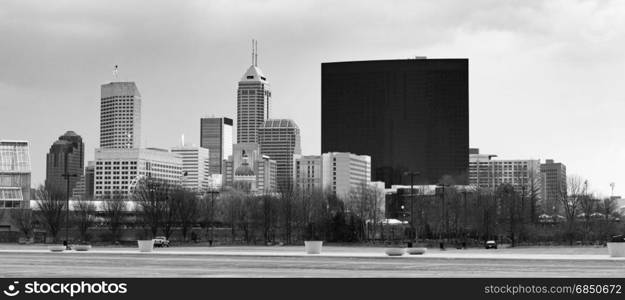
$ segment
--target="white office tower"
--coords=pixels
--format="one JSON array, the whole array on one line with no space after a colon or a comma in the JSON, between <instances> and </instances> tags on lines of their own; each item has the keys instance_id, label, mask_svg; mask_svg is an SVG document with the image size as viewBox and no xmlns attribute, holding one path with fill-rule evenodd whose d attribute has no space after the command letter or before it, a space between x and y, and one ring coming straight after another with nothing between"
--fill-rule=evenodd
<instances>
[{"instance_id":1,"label":"white office tower","mask_svg":"<svg viewBox=\"0 0 625 300\"><path fill-rule=\"evenodd\" d=\"M316 190L323 190L322 179L322 156L318 155L294 155L294 185L298 191L309 192Z\"/></svg>"},{"instance_id":2,"label":"white office tower","mask_svg":"<svg viewBox=\"0 0 625 300\"><path fill-rule=\"evenodd\" d=\"M237 143L254 143L258 142L257 137L257 129L263 122L269 118L271 91L270 86L267 79L257 64L257 53L252 52L252 64L245 73L238 84L237 97Z\"/></svg>"},{"instance_id":3,"label":"white office tower","mask_svg":"<svg viewBox=\"0 0 625 300\"><path fill-rule=\"evenodd\" d=\"M308 191L316 189L320 189L326 192L331 192L340 197L346 199L352 191L356 191L360 190L365 186L369 187L372 186L378 187L380 183L371 183L371 158L367 155L358 155L350 153L338 152L331 152L325 153L320 156L304 156L296 155L294 159L294 181L298 189L304 191Z\"/></svg>"},{"instance_id":4,"label":"white office tower","mask_svg":"<svg viewBox=\"0 0 625 300\"><path fill-rule=\"evenodd\" d=\"M101 85L100 132L100 148L139 148L141 135L141 96L134 82L113 82Z\"/></svg>"},{"instance_id":5,"label":"white office tower","mask_svg":"<svg viewBox=\"0 0 625 300\"><path fill-rule=\"evenodd\" d=\"M322 180L322 185L339 197L347 197L352 190L357 189L371 182L371 157L367 155L358 155L350 153L340 152L332 152L322 154L323 171Z\"/></svg>"},{"instance_id":6,"label":"white office tower","mask_svg":"<svg viewBox=\"0 0 625 300\"><path fill-rule=\"evenodd\" d=\"M186 189L202 193L208 190L210 181L210 167L209 150L205 148L194 146L183 146L179 147L171 148L171 152L178 155L182 160L182 186Z\"/></svg>"},{"instance_id":7,"label":"white office tower","mask_svg":"<svg viewBox=\"0 0 625 300\"><path fill-rule=\"evenodd\" d=\"M136 186L137 181L143 178L151 178L164 181L174 185L180 185L183 167L181 158L178 154L162 149L153 148L139 149L111 149L101 148L95 150L95 179L94 196L95 200L110 199L114 197L119 197L126 198L130 190Z\"/></svg>"},{"instance_id":8,"label":"white office tower","mask_svg":"<svg viewBox=\"0 0 625 300\"><path fill-rule=\"evenodd\" d=\"M469 156L469 184L476 187L494 190L502 184L511 184L517 192L526 195L533 193L537 195L542 196L543 177L540 172L540 159L524 159L506 160L492 159L498 155L488 154L480 154L478 149L471 148Z\"/></svg>"}]
</instances>

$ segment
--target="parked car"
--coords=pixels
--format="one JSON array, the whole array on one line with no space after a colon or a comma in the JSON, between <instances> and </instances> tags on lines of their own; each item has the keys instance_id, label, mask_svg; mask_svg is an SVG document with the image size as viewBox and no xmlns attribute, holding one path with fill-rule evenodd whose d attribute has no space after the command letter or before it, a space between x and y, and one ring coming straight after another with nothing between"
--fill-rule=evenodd
<instances>
[{"instance_id":1,"label":"parked car","mask_svg":"<svg viewBox=\"0 0 625 300\"><path fill-rule=\"evenodd\" d=\"M496 241L492 240L488 240L485 244L485 248L488 249L497 249L497 245Z\"/></svg>"},{"instance_id":2,"label":"parked car","mask_svg":"<svg viewBox=\"0 0 625 300\"><path fill-rule=\"evenodd\" d=\"M154 243L154 247L169 247L170 245L170 241L165 238L167 237L161 236L157 236L157 237L153 239Z\"/></svg>"}]
</instances>

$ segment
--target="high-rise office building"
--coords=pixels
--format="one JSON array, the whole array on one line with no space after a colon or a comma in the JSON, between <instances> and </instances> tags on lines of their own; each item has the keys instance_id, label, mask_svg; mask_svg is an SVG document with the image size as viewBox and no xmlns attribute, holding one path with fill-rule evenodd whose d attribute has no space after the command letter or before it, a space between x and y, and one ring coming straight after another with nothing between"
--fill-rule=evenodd
<instances>
[{"instance_id":1,"label":"high-rise office building","mask_svg":"<svg viewBox=\"0 0 625 300\"><path fill-rule=\"evenodd\" d=\"M384 181L387 187L398 184L410 184L410 176L403 175L407 171L419 172L415 184L437 184L443 178L452 178L456 184L467 184L469 127L468 102L469 98L468 71L468 59L409 59L403 60L362 61L322 63L322 153L333 152L363 153L371 156L373 181Z\"/></svg>"},{"instance_id":2,"label":"high-rise office building","mask_svg":"<svg viewBox=\"0 0 625 300\"><path fill-rule=\"evenodd\" d=\"M210 170L210 174L222 174L224 166L222 162L232 155L233 135L232 127L233 125L233 119L222 117L218 118L210 117L210 118L201 118L200 137L200 146L209 150Z\"/></svg>"},{"instance_id":3,"label":"high-rise office building","mask_svg":"<svg viewBox=\"0 0 625 300\"><path fill-rule=\"evenodd\" d=\"M87 166L85 167L85 171L83 177L82 175L76 184L77 185L73 188L72 197L74 199L93 200L94 195L95 173L95 161L89 161Z\"/></svg>"},{"instance_id":4,"label":"high-rise office building","mask_svg":"<svg viewBox=\"0 0 625 300\"><path fill-rule=\"evenodd\" d=\"M323 170L322 181L322 185L328 188L329 191L340 197L347 197L351 191L356 191L364 185L368 185L371 181L371 157L367 155L358 155L350 153L341 153L334 152L322 154Z\"/></svg>"},{"instance_id":5,"label":"high-rise office building","mask_svg":"<svg viewBox=\"0 0 625 300\"><path fill-rule=\"evenodd\" d=\"M254 143L258 142L257 137L257 129L263 122L269 118L269 114L271 94L270 86L267 79L257 64L257 59L253 53L253 62L241 79L238 84L237 97L237 143Z\"/></svg>"},{"instance_id":6,"label":"high-rise office building","mask_svg":"<svg viewBox=\"0 0 625 300\"><path fill-rule=\"evenodd\" d=\"M542 183L540 171L540 159L534 159L498 160L493 159L497 155L487 154L480 154L478 149L471 149L471 153L469 156L469 184L476 187L494 190L503 184L511 184L517 192L523 193L528 197L532 192L536 198L542 198Z\"/></svg>"},{"instance_id":7,"label":"high-rise office building","mask_svg":"<svg viewBox=\"0 0 625 300\"><path fill-rule=\"evenodd\" d=\"M322 184L322 155L294 155L294 185L297 190L305 192L311 192L315 190L322 190L325 188Z\"/></svg>"},{"instance_id":8,"label":"high-rise office building","mask_svg":"<svg viewBox=\"0 0 625 300\"><path fill-rule=\"evenodd\" d=\"M196 191L202 193L209 189L209 160L210 154L208 149L202 147L192 146L182 146L170 149L172 153L179 155L182 160L182 170L183 174L182 179L182 183L183 187L189 190Z\"/></svg>"},{"instance_id":9,"label":"high-rise office building","mask_svg":"<svg viewBox=\"0 0 625 300\"><path fill-rule=\"evenodd\" d=\"M112 82L101 86L101 101L100 132L100 148L139 148L141 136L141 96L135 82Z\"/></svg>"},{"instance_id":10,"label":"high-rise office building","mask_svg":"<svg viewBox=\"0 0 625 300\"><path fill-rule=\"evenodd\" d=\"M46 175L45 184L49 191L60 197L65 198L67 193L67 181L63 174L69 174L69 191L71 196L73 190L81 179L84 167L84 145L80 136L72 131L67 131L64 135L60 136L53 144L50 148L46 161Z\"/></svg>"},{"instance_id":11,"label":"high-rise office building","mask_svg":"<svg viewBox=\"0 0 625 300\"><path fill-rule=\"evenodd\" d=\"M553 159L547 159L544 164L540 164L540 171L543 175L544 179L543 188L543 193L542 206L544 211L549 214L554 214L559 212L560 208L560 202L558 199L563 196L563 192L565 193L567 189L567 183L566 166L562 163L555 163Z\"/></svg>"},{"instance_id":12,"label":"high-rise office building","mask_svg":"<svg viewBox=\"0 0 625 300\"><path fill-rule=\"evenodd\" d=\"M257 193L266 194L273 193L278 190L277 179L277 162L271 159L267 156L263 155L256 162L254 168L254 172L256 176L256 185Z\"/></svg>"},{"instance_id":13,"label":"high-rise office building","mask_svg":"<svg viewBox=\"0 0 625 300\"><path fill-rule=\"evenodd\" d=\"M119 197L126 198L139 179L147 177L164 181L173 185L177 185L181 184L182 170L183 169L181 157L177 154L162 149L152 148L140 149L136 148L132 149L113 149L101 148L95 150L95 182L94 195L96 200L107 199L114 197Z\"/></svg>"},{"instance_id":14,"label":"high-rise office building","mask_svg":"<svg viewBox=\"0 0 625 300\"><path fill-rule=\"evenodd\" d=\"M277 165L277 175L278 189L281 191L287 191L292 189L293 185L293 161L294 155L301 154L300 137L300 129L294 121L287 119L270 119L261 124L258 128L258 143L260 147L260 154L268 156L271 159L276 161Z\"/></svg>"},{"instance_id":15,"label":"high-rise office building","mask_svg":"<svg viewBox=\"0 0 625 300\"><path fill-rule=\"evenodd\" d=\"M346 200L349 196L351 192L358 192L362 187L371 185L371 158L366 155L358 155L350 153L341 153L333 152L320 155L304 156L296 155L294 159L294 182L299 190L308 191L317 189L332 193Z\"/></svg>"},{"instance_id":16,"label":"high-rise office building","mask_svg":"<svg viewBox=\"0 0 625 300\"><path fill-rule=\"evenodd\" d=\"M31 198L31 164L28 141L0 140L0 209L11 208L29 207ZM7 220L0 220L0 223L4 223Z\"/></svg>"}]
</instances>

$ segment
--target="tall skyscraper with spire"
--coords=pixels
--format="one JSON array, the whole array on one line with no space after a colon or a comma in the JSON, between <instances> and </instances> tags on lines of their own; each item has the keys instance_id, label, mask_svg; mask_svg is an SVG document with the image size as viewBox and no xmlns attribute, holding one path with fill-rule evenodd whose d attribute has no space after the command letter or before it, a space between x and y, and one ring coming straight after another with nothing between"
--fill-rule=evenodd
<instances>
[{"instance_id":1,"label":"tall skyscraper with spire","mask_svg":"<svg viewBox=\"0 0 625 300\"><path fill-rule=\"evenodd\" d=\"M112 82L101 86L101 106L100 129L100 148L140 148L141 110L141 96L135 82Z\"/></svg>"},{"instance_id":2,"label":"tall skyscraper with spire","mask_svg":"<svg viewBox=\"0 0 625 300\"><path fill-rule=\"evenodd\" d=\"M253 41L252 48L252 64L245 73L238 84L237 97L237 143L257 143L257 129L265 120L269 119L269 113L271 93L270 86L267 79L258 66L258 54L256 41Z\"/></svg>"}]
</instances>

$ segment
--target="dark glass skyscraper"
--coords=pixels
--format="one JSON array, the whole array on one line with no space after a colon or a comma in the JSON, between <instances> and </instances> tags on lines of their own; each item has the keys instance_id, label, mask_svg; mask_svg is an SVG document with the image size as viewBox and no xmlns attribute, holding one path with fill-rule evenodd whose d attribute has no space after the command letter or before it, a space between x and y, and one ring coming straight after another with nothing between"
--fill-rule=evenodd
<instances>
[{"instance_id":1,"label":"dark glass skyscraper","mask_svg":"<svg viewBox=\"0 0 625 300\"><path fill-rule=\"evenodd\" d=\"M81 137L72 131L68 131L63 135L58 138L58 140L53 143L47 156L46 178L45 183L49 190L64 198L66 194L67 184L66 179L62 176L65 172L65 161L67 158L67 173L77 175L70 178L70 194L83 173L84 163L84 145Z\"/></svg>"},{"instance_id":2,"label":"dark glass skyscraper","mask_svg":"<svg viewBox=\"0 0 625 300\"><path fill-rule=\"evenodd\" d=\"M467 184L469 137L468 97L468 59L407 59L395 60L322 63L322 153L333 152L347 152L372 156L372 180L385 182L388 187L394 184L410 184L410 177L403 174L407 171L421 172L415 179L415 184L439 184L442 178L449 176L455 184Z\"/></svg>"},{"instance_id":3,"label":"dark glass skyscraper","mask_svg":"<svg viewBox=\"0 0 625 300\"><path fill-rule=\"evenodd\" d=\"M209 150L209 170L210 174L222 174L223 164L223 160L226 160L232 154L233 140L232 132L233 120L225 117L211 117L207 118L201 118L200 139L200 146Z\"/></svg>"}]
</instances>

